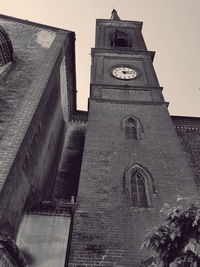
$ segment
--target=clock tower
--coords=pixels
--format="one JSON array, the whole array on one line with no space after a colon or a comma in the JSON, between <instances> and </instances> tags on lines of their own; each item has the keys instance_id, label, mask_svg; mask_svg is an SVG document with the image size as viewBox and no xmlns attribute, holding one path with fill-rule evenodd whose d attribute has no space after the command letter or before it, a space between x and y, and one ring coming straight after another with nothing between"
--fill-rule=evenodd
<instances>
[{"instance_id":1,"label":"clock tower","mask_svg":"<svg viewBox=\"0 0 200 267\"><path fill-rule=\"evenodd\" d=\"M129 267L138 266L149 257L148 251L140 251L140 247L147 231L163 222L163 215L159 212L164 204L175 205L178 194L184 197L197 194L197 190L192 171L186 159L167 109L168 103L164 100L160 86L153 67L154 52L147 50L141 31L142 26L141 22L121 20L114 9L110 20L98 19L96 26L96 37L95 46L92 50L91 80L89 104L89 112L77 202L77 207L75 212L72 239L68 266L108 266Z\"/></svg>"}]
</instances>

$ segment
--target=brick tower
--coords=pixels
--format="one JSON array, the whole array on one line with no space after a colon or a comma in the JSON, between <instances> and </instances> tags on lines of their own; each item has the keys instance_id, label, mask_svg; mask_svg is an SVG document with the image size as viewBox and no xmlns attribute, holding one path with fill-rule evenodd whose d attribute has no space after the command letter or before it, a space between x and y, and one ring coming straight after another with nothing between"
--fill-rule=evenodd
<instances>
[{"instance_id":1,"label":"brick tower","mask_svg":"<svg viewBox=\"0 0 200 267\"><path fill-rule=\"evenodd\" d=\"M148 252L140 251L140 247L147 230L162 222L163 218L160 210L164 203L175 204L178 195L186 197L197 194L197 190L192 171L186 158L167 108L168 104L165 101L152 64L154 53L147 50L141 31L142 23L133 21L122 21L114 9L110 20L98 19L96 26L96 42L95 47L92 51L91 86L89 104L88 120L78 194L77 207L75 214L69 263L68 266L111 266L130 267L137 266L149 256Z\"/></svg>"},{"instance_id":2,"label":"brick tower","mask_svg":"<svg viewBox=\"0 0 200 267\"><path fill-rule=\"evenodd\" d=\"M92 52L91 85L89 104L89 111L76 110L75 36L73 32L11 17L0 15L0 267L46 266L51 267L98 267L136 267L150 256L148 251L140 251L140 247L147 230L164 221L160 211L164 203L175 204L178 195L185 197L196 196L200 185L200 118L170 116L152 64L154 53L147 50L141 31L142 23L138 22L121 20L114 9L111 18L97 20L96 33L96 44Z\"/></svg>"}]
</instances>

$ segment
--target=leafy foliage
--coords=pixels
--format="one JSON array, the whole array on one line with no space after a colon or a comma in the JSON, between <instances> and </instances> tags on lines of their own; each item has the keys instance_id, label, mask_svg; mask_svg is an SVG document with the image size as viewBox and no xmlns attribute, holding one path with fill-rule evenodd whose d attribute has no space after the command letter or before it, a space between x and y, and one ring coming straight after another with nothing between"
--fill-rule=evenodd
<instances>
[{"instance_id":1,"label":"leafy foliage","mask_svg":"<svg viewBox=\"0 0 200 267\"><path fill-rule=\"evenodd\" d=\"M164 205L162 210L167 216L165 223L158 228L156 230L154 233L150 233L146 238L142 246L143 247L151 248L156 254L161 261L167 266L172 262L178 262L176 263L187 262L200 262L200 212L199 203L196 202L195 204L186 204L171 208L168 204Z\"/></svg>"}]
</instances>

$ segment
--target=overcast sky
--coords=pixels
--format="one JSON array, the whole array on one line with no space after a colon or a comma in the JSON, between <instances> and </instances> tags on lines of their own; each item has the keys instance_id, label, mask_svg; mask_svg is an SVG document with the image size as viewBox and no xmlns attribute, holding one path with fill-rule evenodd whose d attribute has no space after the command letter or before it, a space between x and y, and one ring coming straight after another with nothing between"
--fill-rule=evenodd
<instances>
[{"instance_id":1,"label":"overcast sky","mask_svg":"<svg viewBox=\"0 0 200 267\"><path fill-rule=\"evenodd\" d=\"M76 33L76 52L78 103L79 109L86 109L89 89L90 61L90 48L94 47L95 33L95 20L98 18L109 19L113 7L117 10L121 19L128 20L143 21L143 35L147 46L149 50L156 51L156 55L154 61L154 65L160 84L164 88L163 92L166 100L170 102L169 108L171 115L193 116L200 117L200 110L199 106L200 100L200 0L55 0L8 0L4 1L0 0L0 12L3 14L65 29L75 31Z\"/></svg>"}]
</instances>

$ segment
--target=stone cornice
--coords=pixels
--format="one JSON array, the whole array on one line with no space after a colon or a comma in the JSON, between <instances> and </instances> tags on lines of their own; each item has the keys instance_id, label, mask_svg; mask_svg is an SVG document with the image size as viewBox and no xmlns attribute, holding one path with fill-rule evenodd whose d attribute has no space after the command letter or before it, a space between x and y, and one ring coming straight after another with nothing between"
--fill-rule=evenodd
<instances>
[{"instance_id":1,"label":"stone cornice","mask_svg":"<svg viewBox=\"0 0 200 267\"><path fill-rule=\"evenodd\" d=\"M187 125L181 126L179 126L175 125L176 130L177 129L184 130L199 131L200 131L200 126L192 127Z\"/></svg>"},{"instance_id":2,"label":"stone cornice","mask_svg":"<svg viewBox=\"0 0 200 267\"><path fill-rule=\"evenodd\" d=\"M194 130L198 130L199 132L200 128L200 118L198 117L194 117L178 116L171 116L172 122L173 120L174 126L178 129L183 129Z\"/></svg>"},{"instance_id":3,"label":"stone cornice","mask_svg":"<svg viewBox=\"0 0 200 267\"><path fill-rule=\"evenodd\" d=\"M117 100L101 99L90 98L89 101L91 101L91 100L96 102L103 103L120 104L125 104L134 105L132 104L147 105L160 106L164 105L168 106L169 104L169 102L156 102L150 101L152 102L146 101L127 101Z\"/></svg>"},{"instance_id":4,"label":"stone cornice","mask_svg":"<svg viewBox=\"0 0 200 267\"><path fill-rule=\"evenodd\" d=\"M145 86L147 87L141 86L137 86L121 85L115 85L105 84L91 83L90 86L90 90L92 87L96 87L104 89L108 89L123 90L141 90L145 91L154 90L161 90L162 92L163 88L164 87L156 86L158 87L154 86L153 87L151 86Z\"/></svg>"},{"instance_id":5,"label":"stone cornice","mask_svg":"<svg viewBox=\"0 0 200 267\"><path fill-rule=\"evenodd\" d=\"M135 26L139 28L141 31L143 23L144 22L136 21L123 20L119 20L115 21L117 20L103 19L97 19L96 22L97 27L99 25L107 25L116 26L116 25L120 27L120 26L123 27L131 27Z\"/></svg>"},{"instance_id":6,"label":"stone cornice","mask_svg":"<svg viewBox=\"0 0 200 267\"><path fill-rule=\"evenodd\" d=\"M95 54L98 55L102 55L102 54L107 56L110 54L112 54L112 55L110 55L113 59L113 53L114 54L120 55L120 56L125 54L133 57L134 56L150 57L152 60L153 61L155 54L155 52L153 51L144 51L138 50L131 48L122 48L118 49L108 48L92 48L91 50L91 54L92 58Z\"/></svg>"}]
</instances>

